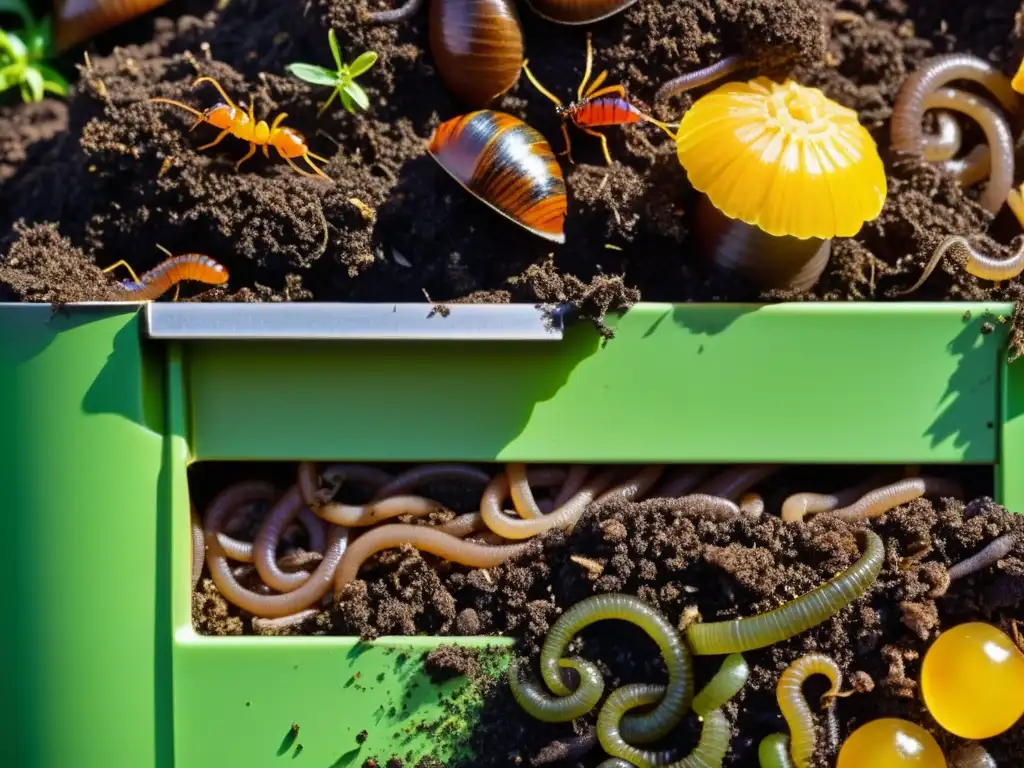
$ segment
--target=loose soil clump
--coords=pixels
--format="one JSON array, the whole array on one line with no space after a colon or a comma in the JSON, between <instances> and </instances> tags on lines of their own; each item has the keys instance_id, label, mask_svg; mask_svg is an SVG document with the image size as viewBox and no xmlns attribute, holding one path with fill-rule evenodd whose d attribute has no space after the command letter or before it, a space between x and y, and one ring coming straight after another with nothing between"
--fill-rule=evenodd
<instances>
[{"instance_id":1,"label":"loose soil clump","mask_svg":"<svg viewBox=\"0 0 1024 768\"><path fill-rule=\"evenodd\" d=\"M984 234L987 252L1006 255L1018 227L1006 211L995 221L964 191L930 165L888 163L888 121L896 93L906 76L926 57L950 51L971 52L1012 73L1024 49L1017 0L968 5L954 0L755 0L642 2L592 27L597 66L662 119L677 121L690 97L650 106L658 86L675 75L737 52L755 59L762 73L793 76L855 110L877 139L889 172L889 199L880 217L851 239L836 241L832 261L820 282L808 293L760 292L732 277L708 271L695 256L691 230L696 200L669 140L649 125L606 130L615 164L605 166L597 140L573 130L575 165L564 165L570 197L565 246L553 246L499 216L461 189L425 152L425 141L440 122L467 111L441 85L428 49L426 11L404 24L370 26L360 16L393 4L375 0L311 0L299 6L270 0L174 0L161 10L87 44L91 56L66 104L57 101L0 107L0 297L7 300L108 299L115 278L95 270L126 257L139 273L161 261L157 243L176 253L201 251L224 263L231 275L227 289L202 292L200 300L423 301L571 302L591 318L642 300L882 300L915 282L932 251L945 234ZM195 149L216 135L207 125L189 135L190 115L146 100L159 95L205 108L218 100L211 87L190 88L196 74L215 76L240 103L253 99L260 116L287 111L289 124L307 136L314 151L328 158L332 186L298 176L278 158L258 155L234 171L247 146L231 138L209 151ZM330 90L301 83L284 70L291 61L330 63L326 30L334 27L346 59L374 49L381 59L361 80L370 96L370 109L352 117L339 106L315 119ZM520 10L531 66L544 85L565 99L575 92L584 64L584 29L548 23L524 7ZM1017 300L1019 281L996 286L970 277L951 259L910 299ZM522 77L497 107L529 122L561 150L558 118L549 103ZM59 225L60 241L38 234L50 225Z\"/></svg>"}]
</instances>

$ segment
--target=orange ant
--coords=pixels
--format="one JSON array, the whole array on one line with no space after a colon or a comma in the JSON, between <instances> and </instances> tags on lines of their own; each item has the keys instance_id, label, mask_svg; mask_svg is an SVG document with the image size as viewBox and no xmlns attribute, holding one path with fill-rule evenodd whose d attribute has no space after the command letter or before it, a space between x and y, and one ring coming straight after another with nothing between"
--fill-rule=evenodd
<instances>
[{"instance_id":1,"label":"orange ant","mask_svg":"<svg viewBox=\"0 0 1024 768\"><path fill-rule=\"evenodd\" d=\"M237 107L228 96L220 84L213 77L201 76L192 83L193 88L204 82L208 82L214 86L224 100L203 112L197 110L181 102L163 98L152 98L148 101L170 104L186 110L197 116L196 122L189 128L190 133L204 121L222 130L215 140L198 148L198 152L220 143L228 134L248 142L250 146L248 153L236 163L236 170L256 153L257 145L261 146L265 157L270 158L268 147L274 147L282 158L300 175L332 181L310 158L326 163L327 159L314 154L310 151L302 134L293 129L280 126L288 114L280 113L269 126L265 120L256 121L252 102L247 112ZM293 158L303 158L316 174L311 174L301 169L293 162Z\"/></svg>"}]
</instances>

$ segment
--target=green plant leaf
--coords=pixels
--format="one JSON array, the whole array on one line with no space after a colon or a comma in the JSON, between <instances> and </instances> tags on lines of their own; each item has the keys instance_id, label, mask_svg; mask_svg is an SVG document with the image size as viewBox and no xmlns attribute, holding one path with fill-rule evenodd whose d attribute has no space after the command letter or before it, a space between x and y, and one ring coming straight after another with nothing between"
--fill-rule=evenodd
<instances>
[{"instance_id":1,"label":"green plant leaf","mask_svg":"<svg viewBox=\"0 0 1024 768\"><path fill-rule=\"evenodd\" d=\"M65 78L56 70L49 66L44 64L34 64L35 68L44 76L44 89L56 95L65 96L69 93L69 84Z\"/></svg>"},{"instance_id":2,"label":"green plant leaf","mask_svg":"<svg viewBox=\"0 0 1024 768\"><path fill-rule=\"evenodd\" d=\"M25 27L34 27L35 21L26 0L0 0L0 13L4 13L18 15L22 20Z\"/></svg>"},{"instance_id":3,"label":"green plant leaf","mask_svg":"<svg viewBox=\"0 0 1024 768\"><path fill-rule=\"evenodd\" d=\"M349 94L345 91L339 91L341 101L346 110L351 113L355 115L355 110L353 102Z\"/></svg>"},{"instance_id":4,"label":"green plant leaf","mask_svg":"<svg viewBox=\"0 0 1024 768\"><path fill-rule=\"evenodd\" d=\"M372 51L361 53L349 66L349 74L354 78L368 71L376 62L378 58L378 54Z\"/></svg>"},{"instance_id":5,"label":"green plant leaf","mask_svg":"<svg viewBox=\"0 0 1024 768\"><path fill-rule=\"evenodd\" d=\"M6 33L0 29L0 51L6 51L14 62L25 62L28 57L28 49L17 33Z\"/></svg>"},{"instance_id":6,"label":"green plant leaf","mask_svg":"<svg viewBox=\"0 0 1024 768\"><path fill-rule=\"evenodd\" d=\"M328 32L328 40L331 51L339 72L344 68L344 66L336 36L336 35L332 27Z\"/></svg>"},{"instance_id":7,"label":"green plant leaf","mask_svg":"<svg viewBox=\"0 0 1024 768\"><path fill-rule=\"evenodd\" d=\"M22 65L15 63L6 66L0 69L0 93L19 84L21 80Z\"/></svg>"},{"instance_id":8,"label":"green plant leaf","mask_svg":"<svg viewBox=\"0 0 1024 768\"><path fill-rule=\"evenodd\" d=\"M306 82L314 84L336 86L339 80L337 73L315 65L300 63L288 64L286 68L292 75Z\"/></svg>"},{"instance_id":9,"label":"green plant leaf","mask_svg":"<svg viewBox=\"0 0 1024 768\"><path fill-rule=\"evenodd\" d=\"M44 98L45 82L42 74L35 67L29 67L24 70L23 77L23 86L22 90L24 99L25 86L27 86L32 101L36 102L40 101Z\"/></svg>"},{"instance_id":10,"label":"green plant leaf","mask_svg":"<svg viewBox=\"0 0 1024 768\"><path fill-rule=\"evenodd\" d=\"M344 92L350 96L353 102L363 109L369 108L369 100L367 95L363 89L355 82L349 82L344 88Z\"/></svg>"}]
</instances>

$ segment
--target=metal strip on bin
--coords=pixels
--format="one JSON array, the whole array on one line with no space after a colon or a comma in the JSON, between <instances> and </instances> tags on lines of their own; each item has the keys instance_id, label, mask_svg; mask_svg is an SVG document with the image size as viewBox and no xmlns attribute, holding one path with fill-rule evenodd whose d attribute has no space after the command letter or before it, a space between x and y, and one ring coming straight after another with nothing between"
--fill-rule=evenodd
<instances>
[{"instance_id":1,"label":"metal strip on bin","mask_svg":"<svg viewBox=\"0 0 1024 768\"><path fill-rule=\"evenodd\" d=\"M418 341L562 341L567 308L524 304L335 303L185 303L161 302L145 305L142 333L151 340L391 340Z\"/></svg>"}]
</instances>

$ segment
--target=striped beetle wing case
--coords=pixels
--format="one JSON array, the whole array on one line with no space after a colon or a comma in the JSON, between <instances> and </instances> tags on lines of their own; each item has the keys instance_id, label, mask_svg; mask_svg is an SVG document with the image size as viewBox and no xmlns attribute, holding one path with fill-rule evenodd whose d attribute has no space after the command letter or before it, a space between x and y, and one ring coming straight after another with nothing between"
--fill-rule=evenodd
<instances>
[{"instance_id":1,"label":"striped beetle wing case","mask_svg":"<svg viewBox=\"0 0 1024 768\"><path fill-rule=\"evenodd\" d=\"M528 5L540 16L550 21L568 25L576 25L593 23L610 17L634 4L637 0L526 0Z\"/></svg>"},{"instance_id":2,"label":"striped beetle wing case","mask_svg":"<svg viewBox=\"0 0 1024 768\"><path fill-rule=\"evenodd\" d=\"M523 32L513 0L432 0L430 7L429 32L431 50L441 79L452 94L472 107L484 107L509 90L518 80L524 58Z\"/></svg>"},{"instance_id":3,"label":"striped beetle wing case","mask_svg":"<svg viewBox=\"0 0 1024 768\"><path fill-rule=\"evenodd\" d=\"M490 110L480 110L452 119L439 125L428 142L428 151L447 172L477 198L540 237L560 244L565 242L564 225L567 209L566 189L561 168L549 143L540 133L519 119L507 114Z\"/></svg>"}]
</instances>

